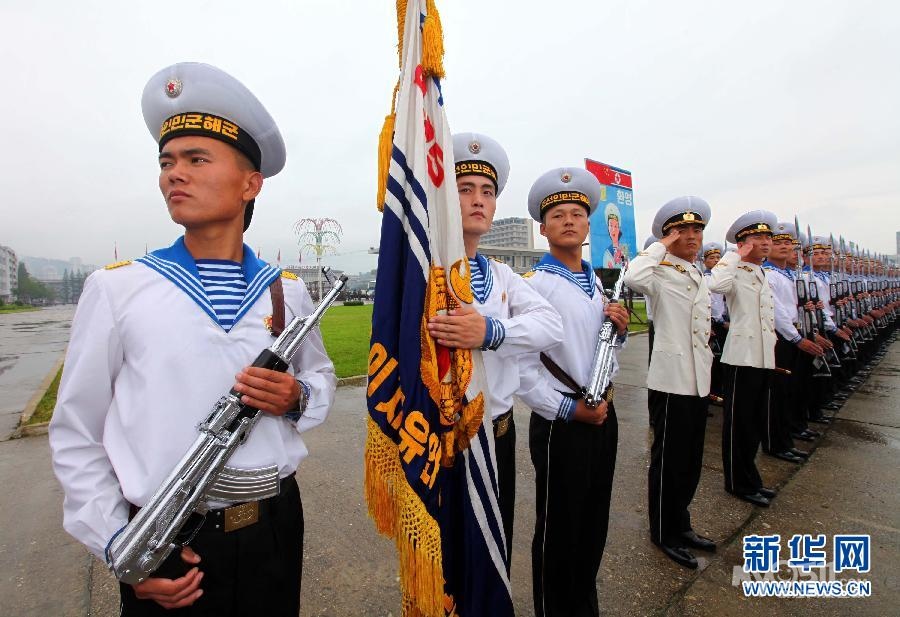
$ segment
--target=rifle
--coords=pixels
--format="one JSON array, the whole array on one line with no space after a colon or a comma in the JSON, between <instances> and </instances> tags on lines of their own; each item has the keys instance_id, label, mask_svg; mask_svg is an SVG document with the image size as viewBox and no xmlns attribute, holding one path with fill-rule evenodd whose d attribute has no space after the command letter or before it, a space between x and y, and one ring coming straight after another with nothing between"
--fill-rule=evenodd
<instances>
[{"instance_id":1,"label":"rifle","mask_svg":"<svg viewBox=\"0 0 900 617\"><path fill-rule=\"evenodd\" d=\"M596 408L603 400L603 395L609 386L612 378L613 358L613 351L617 348L615 326L611 320L605 319L599 334L587 385L584 390L584 396L585 404L591 408ZM620 299L624 284L624 277L628 264L627 259L622 265L618 278L614 286L610 299L610 303L617 303Z\"/></svg>"},{"instance_id":2,"label":"rifle","mask_svg":"<svg viewBox=\"0 0 900 617\"><path fill-rule=\"evenodd\" d=\"M807 227L809 247L809 267L810 299L815 305L820 301L818 286L815 280L813 261L813 255L814 251L813 244L813 238L809 224ZM841 368L841 363L833 346L830 348L826 348L826 360L830 368ZM825 325L824 310L816 307L816 319L819 332L824 334L826 331ZM834 361L828 361L829 359Z\"/></svg>"},{"instance_id":3,"label":"rifle","mask_svg":"<svg viewBox=\"0 0 900 617\"><path fill-rule=\"evenodd\" d=\"M207 418L198 428L199 436L146 504L124 528L116 534L107 549L107 561L116 577L124 583L135 584L144 580L156 570L174 549L188 544L199 530L209 509L205 499L231 455L245 440L261 416L261 411L240 401L240 394L233 389L217 401ZM271 347L262 351L251 366L285 372L292 358L344 287L348 278L343 275L335 281L331 290L309 316L297 316L287 326ZM327 279L328 268L322 268Z\"/></svg>"},{"instance_id":4,"label":"rifle","mask_svg":"<svg viewBox=\"0 0 900 617\"><path fill-rule=\"evenodd\" d=\"M801 335L812 342L816 343L816 326L812 312L805 306L811 300L810 295L816 284L804 279L803 264L803 250L800 241L801 235L798 218L795 214L795 229L798 240L797 253L797 264L795 268L795 284L797 293L798 315ZM828 365L821 356L813 356L812 364L815 370L812 377L831 377L831 371Z\"/></svg>"}]
</instances>

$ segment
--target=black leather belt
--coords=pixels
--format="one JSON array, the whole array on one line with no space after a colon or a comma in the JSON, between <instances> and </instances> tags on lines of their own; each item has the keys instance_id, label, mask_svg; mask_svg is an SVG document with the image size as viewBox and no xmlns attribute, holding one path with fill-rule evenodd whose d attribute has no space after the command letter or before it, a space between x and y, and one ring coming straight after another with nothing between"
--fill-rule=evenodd
<instances>
[{"instance_id":1,"label":"black leather belt","mask_svg":"<svg viewBox=\"0 0 900 617\"><path fill-rule=\"evenodd\" d=\"M510 409L493 420L493 428L495 439L504 436L508 431L512 422L512 409Z\"/></svg>"}]
</instances>

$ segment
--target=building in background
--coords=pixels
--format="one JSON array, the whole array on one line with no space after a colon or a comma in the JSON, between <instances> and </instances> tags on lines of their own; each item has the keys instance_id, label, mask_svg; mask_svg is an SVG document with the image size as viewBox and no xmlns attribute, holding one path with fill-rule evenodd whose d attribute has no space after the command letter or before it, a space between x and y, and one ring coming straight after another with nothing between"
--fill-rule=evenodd
<instances>
[{"instance_id":1,"label":"building in background","mask_svg":"<svg viewBox=\"0 0 900 617\"><path fill-rule=\"evenodd\" d=\"M10 248L0 244L0 298L4 303L16 300L14 292L18 286L18 261L16 253Z\"/></svg>"},{"instance_id":2,"label":"building in background","mask_svg":"<svg viewBox=\"0 0 900 617\"><path fill-rule=\"evenodd\" d=\"M494 259L507 265L516 273L522 274L532 269L546 253L545 249L523 248L513 248L479 245L478 252L490 259Z\"/></svg>"},{"instance_id":3,"label":"building in background","mask_svg":"<svg viewBox=\"0 0 900 617\"><path fill-rule=\"evenodd\" d=\"M534 248L532 228L532 222L530 218L509 217L494 220L490 231L481 237L481 244L485 246L496 247Z\"/></svg>"},{"instance_id":4,"label":"building in background","mask_svg":"<svg viewBox=\"0 0 900 617\"><path fill-rule=\"evenodd\" d=\"M305 284L310 295L314 301L318 302L320 297L319 290L319 284L321 284L322 290L322 295L327 294L332 286L320 273L320 269L313 265L286 265L281 268L298 276ZM333 280L339 277L343 274L343 270L331 269L328 274Z\"/></svg>"}]
</instances>

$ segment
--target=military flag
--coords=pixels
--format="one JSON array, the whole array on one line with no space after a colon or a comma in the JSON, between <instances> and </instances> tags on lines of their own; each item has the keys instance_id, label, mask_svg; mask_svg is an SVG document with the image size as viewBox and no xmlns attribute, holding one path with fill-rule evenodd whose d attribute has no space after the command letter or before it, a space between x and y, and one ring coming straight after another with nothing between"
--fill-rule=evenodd
<instances>
[{"instance_id":1,"label":"military flag","mask_svg":"<svg viewBox=\"0 0 900 617\"><path fill-rule=\"evenodd\" d=\"M369 511L379 531L394 540L398 551L403 615L428 617L489 615L500 617L513 614L508 576L505 567L505 541L500 517L490 414L485 414L486 393L481 351L444 349L427 334L428 318L473 301L455 178L452 141L441 94L443 44L439 18L433 0L401 0L397 3L400 76L380 140L378 208L383 211L368 371L368 433L365 456L365 487Z\"/></svg>"}]
</instances>

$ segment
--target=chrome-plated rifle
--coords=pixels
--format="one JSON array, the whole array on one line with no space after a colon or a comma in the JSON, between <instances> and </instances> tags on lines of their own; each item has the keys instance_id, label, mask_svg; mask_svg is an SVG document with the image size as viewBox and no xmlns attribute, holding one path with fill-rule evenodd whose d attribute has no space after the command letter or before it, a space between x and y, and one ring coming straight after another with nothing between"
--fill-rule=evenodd
<instances>
[{"instance_id":1,"label":"chrome-plated rifle","mask_svg":"<svg viewBox=\"0 0 900 617\"><path fill-rule=\"evenodd\" d=\"M588 382L584 389L584 396L585 404L591 408L595 408L604 400L603 396L611 382L615 349L619 346L615 343L617 335L615 325L608 317L602 325L598 338ZM626 259L622 265L619 275L609 299L611 303L618 303L624 287L624 276L629 263Z\"/></svg>"},{"instance_id":2,"label":"chrome-plated rifle","mask_svg":"<svg viewBox=\"0 0 900 617\"><path fill-rule=\"evenodd\" d=\"M798 219L795 214L795 229L798 240L798 245L796 249L797 257L797 264L795 268L795 283L797 295L799 329L801 336L816 344L816 320L813 312L806 308L806 304L811 301L810 294L816 283L811 284L807 276L805 281L803 266L803 253L800 228ZM814 370L812 377L831 377L831 371L828 364L822 356L814 355L812 361Z\"/></svg>"},{"instance_id":3,"label":"chrome-plated rifle","mask_svg":"<svg viewBox=\"0 0 900 617\"><path fill-rule=\"evenodd\" d=\"M835 243L832 233L829 238L831 249L829 256L829 293L834 316L835 327L840 330L846 325L846 311L843 301L841 277L835 267L835 249L839 250ZM849 359L856 359L853 340L851 336L848 342L841 339L841 351L844 356Z\"/></svg>"},{"instance_id":4,"label":"chrome-plated rifle","mask_svg":"<svg viewBox=\"0 0 900 617\"><path fill-rule=\"evenodd\" d=\"M191 446L146 504L112 540L106 552L107 564L122 583L135 584L147 579L175 549L188 544L200 528L209 509L206 498L232 454L246 439L261 416L260 410L241 402L239 393L233 389L217 401L208 416L198 427L199 435ZM295 317L270 347L262 351L251 366L286 372L292 358L344 287L348 278L343 274L310 315ZM327 278L328 269L322 268Z\"/></svg>"},{"instance_id":5,"label":"chrome-plated rifle","mask_svg":"<svg viewBox=\"0 0 900 617\"><path fill-rule=\"evenodd\" d=\"M820 300L817 283L815 281L815 273L813 263L814 244L810 226L808 223L807 228L809 247L809 266L810 300L816 305ZM841 362L832 344L832 347L826 347L826 361L831 369L841 369ZM816 307L816 317L817 327L822 336L827 338L826 333L824 310Z\"/></svg>"}]
</instances>

